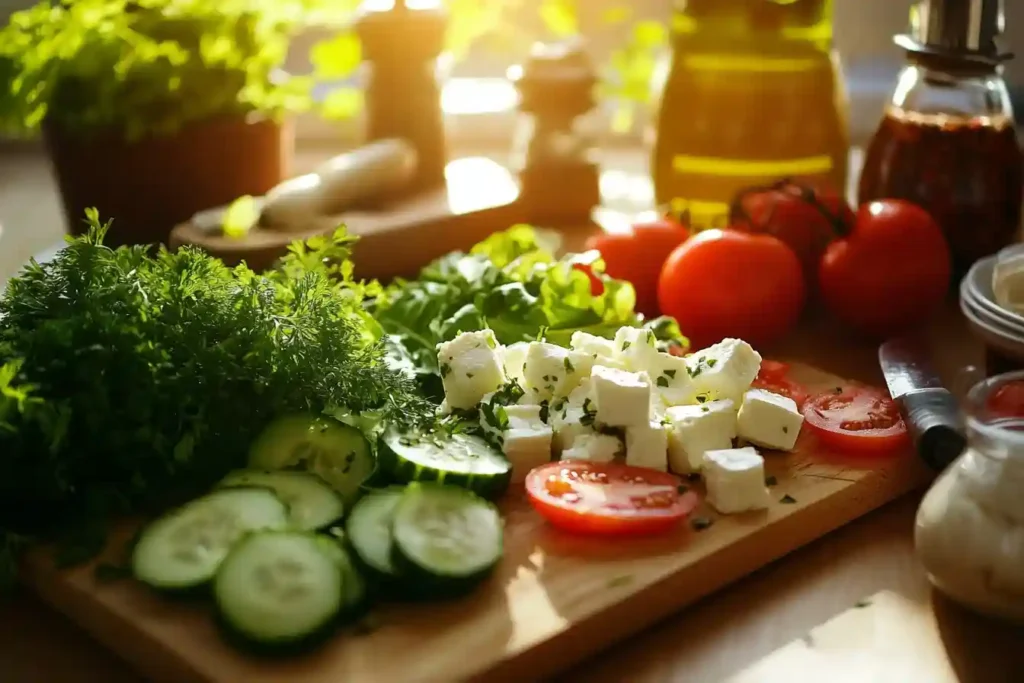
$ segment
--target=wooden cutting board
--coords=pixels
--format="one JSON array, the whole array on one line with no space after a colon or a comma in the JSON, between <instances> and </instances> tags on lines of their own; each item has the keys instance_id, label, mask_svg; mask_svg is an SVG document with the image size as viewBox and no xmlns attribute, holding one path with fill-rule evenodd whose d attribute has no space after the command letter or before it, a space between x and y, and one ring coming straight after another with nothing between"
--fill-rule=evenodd
<instances>
[{"instance_id":1,"label":"wooden cutting board","mask_svg":"<svg viewBox=\"0 0 1024 683\"><path fill-rule=\"evenodd\" d=\"M425 605L396 605L379 608L370 624L342 633L315 653L291 660L268 661L245 658L221 642L206 603L188 604L166 600L129 581L99 583L92 566L58 572L43 551L28 557L23 577L42 597L154 680L178 683L330 683L447 683L468 679L510 681L534 680L558 671L923 484L929 475L911 452L878 462L849 461L822 448L805 428L794 454L767 454L767 472L778 480L771 490L774 503L765 511L721 518L705 508L697 512L715 522L699 533L687 525L666 537L609 541L574 537L549 528L531 509L521 494L511 493L502 504L506 517L506 556L493 579L460 602ZM792 376L813 390L829 390L844 383L838 377L795 363ZM110 553L122 553L121 545L113 543ZM785 495L796 502L781 503Z\"/></svg>"},{"instance_id":2,"label":"wooden cutting board","mask_svg":"<svg viewBox=\"0 0 1024 683\"><path fill-rule=\"evenodd\" d=\"M856 605L797 640L783 647L726 682L731 683L956 683L1012 683L1021 679L1024 656L1020 649L1024 631L968 612L937 594L929 601L914 601L893 592L883 591L860 601Z\"/></svg>"}]
</instances>

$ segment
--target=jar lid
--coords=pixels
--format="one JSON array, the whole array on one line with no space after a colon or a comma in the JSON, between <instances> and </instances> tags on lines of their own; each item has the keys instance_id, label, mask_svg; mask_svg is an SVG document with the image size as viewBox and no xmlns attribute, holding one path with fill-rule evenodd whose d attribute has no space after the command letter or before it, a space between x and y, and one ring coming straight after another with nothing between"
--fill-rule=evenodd
<instances>
[{"instance_id":1,"label":"jar lid","mask_svg":"<svg viewBox=\"0 0 1024 683\"><path fill-rule=\"evenodd\" d=\"M994 66L1012 58L1013 54L1003 50L998 43L1005 29L1004 0L919 0L911 9L910 25L908 33L896 36L895 44L911 52L980 63Z\"/></svg>"}]
</instances>

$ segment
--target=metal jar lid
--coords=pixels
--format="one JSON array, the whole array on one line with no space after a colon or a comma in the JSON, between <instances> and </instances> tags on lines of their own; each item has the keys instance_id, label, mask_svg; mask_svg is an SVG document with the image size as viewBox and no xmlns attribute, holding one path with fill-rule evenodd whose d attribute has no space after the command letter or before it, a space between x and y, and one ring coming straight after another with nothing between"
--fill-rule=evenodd
<instances>
[{"instance_id":1,"label":"metal jar lid","mask_svg":"<svg viewBox=\"0 0 1024 683\"><path fill-rule=\"evenodd\" d=\"M997 65L1013 57L1011 53L1004 51L999 44L1005 25L1004 0L919 0L911 9L910 31L894 38L897 45L911 52L992 65Z\"/></svg>"}]
</instances>

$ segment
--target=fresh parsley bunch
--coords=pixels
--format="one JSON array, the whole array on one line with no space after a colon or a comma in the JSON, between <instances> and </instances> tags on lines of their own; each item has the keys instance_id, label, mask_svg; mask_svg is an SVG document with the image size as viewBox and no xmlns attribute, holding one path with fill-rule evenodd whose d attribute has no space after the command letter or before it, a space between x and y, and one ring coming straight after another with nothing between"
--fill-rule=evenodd
<instances>
[{"instance_id":1,"label":"fresh parsley bunch","mask_svg":"<svg viewBox=\"0 0 1024 683\"><path fill-rule=\"evenodd\" d=\"M143 247L108 248L101 243L106 228L92 211L89 235L73 239L51 263L30 265L8 284L0 303L0 532L0 566L22 539L69 534L85 558L104 541L104 520L113 515L146 512L202 490L233 468L244 465L250 440L275 416L288 411L376 412L403 425L430 418L432 411L408 376L388 368L380 338L361 305L374 286L351 280L350 246L353 239L340 230L333 239L321 238L295 245L277 270L262 276L243 266L233 268L197 249L151 252Z\"/></svg>"},{"instance_id":2,"label":"fresh parsley bunch","mask_svg":"<svg viewBox=\"0 0 1024 683\"><path fill-rule=\"evenodd\" d=\"M0 132L32 135L44 122L78 134L104 129L123 131L130 139L148 133L172 132L186 123L220 115L255 113L271 116L310 108L310 78L281 78L278 71L286 56L291 35L331 0L44 0L30 9L14 13L0 33Z\"/></svg>"}]
</instances>

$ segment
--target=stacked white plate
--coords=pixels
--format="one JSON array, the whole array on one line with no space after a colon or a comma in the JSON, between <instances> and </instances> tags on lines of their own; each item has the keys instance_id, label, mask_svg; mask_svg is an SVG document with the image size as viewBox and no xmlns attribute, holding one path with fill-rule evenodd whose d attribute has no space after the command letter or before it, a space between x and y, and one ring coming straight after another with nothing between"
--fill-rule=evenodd
<instances>
[{"instance_id":1,"label":"stacked white plate","mask_svg":"<svg viewBox=\"0 0 1024 683\"><path fill-rule=\"evenodd\" d=\"M1010 256L1019 256L1024 249L1024 245L1014 245L995 255L982 259L975 263L961 283L960 292L960 307L975 334L1001 354L1020 359L1024 364L1024 316L1005 308L997 303L993 289L993 274L998 262Z\"/></svg>"}]
</instances>

